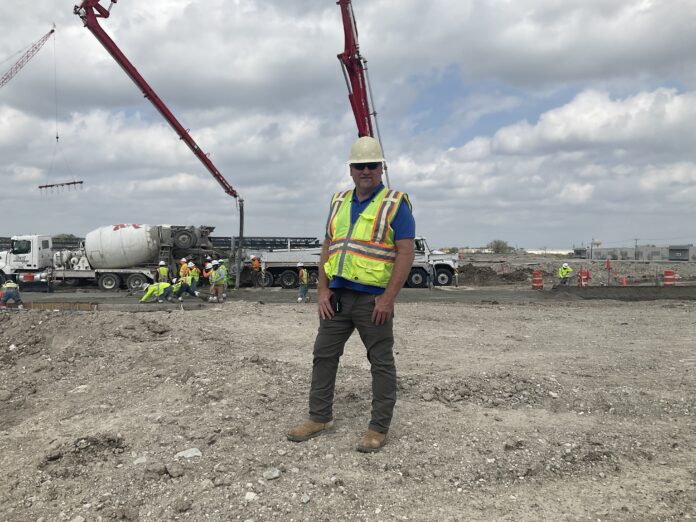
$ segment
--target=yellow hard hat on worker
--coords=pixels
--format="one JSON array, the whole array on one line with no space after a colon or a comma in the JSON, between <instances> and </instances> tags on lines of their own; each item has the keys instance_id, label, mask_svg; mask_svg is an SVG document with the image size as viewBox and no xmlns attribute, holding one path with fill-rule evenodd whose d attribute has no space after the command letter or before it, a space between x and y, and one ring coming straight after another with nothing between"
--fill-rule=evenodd
<instances>
[{"instance_id":1,"label":"yellow hard hat on worker","mask_svg":"<svg viewBox=\"0 0 696 522\"><path fill-rule=\"evenodd\" d=\"M383 162L385 161L381 147L378 141L374 137L359 137L353 144L350 151L349 164L360 163Z\"/></svg>"}]
</instances>

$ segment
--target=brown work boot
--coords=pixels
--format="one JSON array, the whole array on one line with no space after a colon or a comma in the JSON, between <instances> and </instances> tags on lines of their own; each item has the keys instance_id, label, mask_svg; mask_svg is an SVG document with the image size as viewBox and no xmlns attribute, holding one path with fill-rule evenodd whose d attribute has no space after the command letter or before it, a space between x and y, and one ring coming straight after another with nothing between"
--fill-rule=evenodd
<instances>
[{"instance_id":1,"label":"brown work boot","mask_svg":"<svg viewBox=\"0 0 696 522\"><path fill-rule=\"evenodd\" d=\"M377 432L371 429L369 429L361 439L357 447L358 452L369 453L378 452L386 443L386 433Z\"/></svg>"},{"instance_id":2,"label":"brown work boot","mask_svg":"<svg viewBox=\"0 0 696 522\"><path fill-rule=\"evenodd\" d=\"M290 429L287 433L287 439L296 442L303 442L322 434L332 432L334 427L334 420L325 423L312 421L308 419L301 424Z\"/></svg>"}]
</instances>

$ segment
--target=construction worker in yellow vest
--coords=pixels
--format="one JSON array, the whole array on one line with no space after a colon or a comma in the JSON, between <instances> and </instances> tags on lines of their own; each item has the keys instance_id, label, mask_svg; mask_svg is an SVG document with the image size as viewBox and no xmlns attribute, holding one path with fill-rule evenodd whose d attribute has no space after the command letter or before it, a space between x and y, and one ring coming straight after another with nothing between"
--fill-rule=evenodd
<instances>
[{"instance_id":1,"label":"construction worker in yellow vest","mask_svg":"<svg viewBox=\"0 0 696 522\"><path fill-rule=\"evenodd\" d=\"M186 258L182 258L180 261L180 266L178 272L178 277L181 278L188 274L189 269L187 264L188 262Z\"/></svg>"},{"instance_id":2,"label":"construction worker in yellow vest","mask_svg":"<svg viewBox=\"0 0 696 522\"><path fill-rule=\"evenodd\" d=\"M307 420L287 431L287 439L299 443L332 431L334 392L338 366L346 342L356 328L366 349L372 376L372 403L371 419L367 429L355 448L362 452L377 452L384 446L395 406L397 386L393 347L394 343L393 320L395 299L409 275L414 257L415 222L408 197L402 193L382 185L384 159L379 142L371 137L360 137L352 146L349 162L350 173L355 189L333 194L319 265L317 303L320 325L314 345L312 379L309 396L309 415Z\"/></svg>"},{"instance_id":3,"label":"construction worker in yellow vest","mask_svg":"<svg viewBox=\"0 0 696 522\"><path fill-rule=\"evenodd\" d=\"M569 279L573 272L573 270L567 262L562 264L558 271L559 279L560 280L559 285L569 285Z\"/></svg>"},{"instance_id":4,"label":"construction worker in yellow vest","mask_svg":"<svg viewBox=\"0 0 696 522\"><path fill-rule=\"evenodd\" d=\"M191 289L195 292L197 289L201 273L199 268L192 262L188 263L189 272L192 277L190 285Z\"/></svg>"},{"instance_id":5,"label":"construction worker in yellow vest","mask_svg":"<svg viewBox=\"0 0 696 522\"><path fill-rule=\"evenodd\" d=\"M174 294L178 301L183 301L183 295L186 293L194 297L199 297L199 292L192 288L193 280L193 276L190 271L187 275L179 279L179 282L175 285Z\"/></svg>"},{"instance_id":6,"label":"construction worker in yellow vest","mask_svg":"<svg viewBox=\"0 0 696 522\"><path fill-rule=\"evenodd\" d=\"M2 286L2 297L0 301L0 308L6 308L7 303L10 299L16 304L18 309L24 309L19 290L18 284L11 280L7 280Z\"/></svg>"},{"instance_id":7,"label":"construction worker in yellow vest","mask_svg":"<svg viewBox=\"0 0 696 522\"><path fill-rule=\"evenodd\" d=\"M298 273L298 279L299 283L298 292L297 302L309 302L308 288L309 282L309 275L302 262L297 263Z\"/></svg>"},{"instance_id":8,"label":"construction worker in yellow vest","mask_svg":"<svg viewBox=\"0 0 696 522\"><path fill-rule=\"evenodd\" d=\"M162 260L159 264L156 274L156 282L169 282L169 269L167 266L166 262Z\"/></svg>"},{"instance_id":9,"label":"construction worker in yellow vest","mask_svg":"<svg viewBox=\"0 0 696 522\"><path fill-rule=\"evenodd\" d=\"M168 282L163 281L144 285L145 294L143 296L140 300L141 303L147 302L152 297L156 297L157 303L163 303L165 299L169 298L172 292L172 285Z\"/></svg>"},{"instance_id":10,"label":"construction worker in yellow vest","mask_svg":"<svg viewBox=\"0 0 696 522\"><path fill-rule=\"evenodd\" d=\"M224 290L224 271L220 271L220 263L216 260L212 262L212 268L209 281L210 281L211 295L208 301L221 303L225 300L223 296Z\"/></svg>"},{"instance_id":11,"label":"construction worker in yellow vest","mask_svg":"<svg viewBox=\"0 0 696 522\"><path fill-rule=\"evenodd\" d=\"M219 270L222 274L221 278L223 285L223 299L227 299L228 278L229 270L228 272L227 261L223 259L218 259L219 266Z\"/></svg>"}]
</instances>

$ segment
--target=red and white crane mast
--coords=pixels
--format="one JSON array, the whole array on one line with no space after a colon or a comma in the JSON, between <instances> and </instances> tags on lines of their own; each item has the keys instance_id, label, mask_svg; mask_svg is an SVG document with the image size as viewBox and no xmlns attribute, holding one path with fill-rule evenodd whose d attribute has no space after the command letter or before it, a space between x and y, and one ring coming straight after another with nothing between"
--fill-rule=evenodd
<instances>
[{"instance_id":1,"label":"red and white crane mast","mask_svg":"<svg viewBox=\"0 0 696 522\"><path fill-rule=\"evenodd\" d=\"M0 88L7 84L38 52L43 46L49 38L55 31L55 25L53 28L29 48L20 58L0 79Z\"/></svg>"}]
</instances>

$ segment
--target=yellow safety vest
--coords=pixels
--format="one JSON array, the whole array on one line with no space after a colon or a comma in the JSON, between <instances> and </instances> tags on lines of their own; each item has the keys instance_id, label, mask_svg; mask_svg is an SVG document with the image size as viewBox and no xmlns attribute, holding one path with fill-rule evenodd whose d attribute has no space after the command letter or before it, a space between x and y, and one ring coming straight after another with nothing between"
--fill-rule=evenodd
<instances>
[{"instance_id":1,"label":"yellow safety vest","mask_svg":"<svg viewBox=\"0 0 696 522\"><path fill-rule=\"evenodd\" d=\"M567 268L561 267L559 269L559 277L564 278L564 277L568 277L573 271L574 270L570 267Z\"/></svg>"},{"instance_id":2,"label":"yellow safety vest","mask_svg":"<svg viewBox=\"0 0 696 522\"><path fill-rule=\"evenodd\" d=\"M323 267L327 276L330 280L337 276L362 284L385 288L390 281L397 252L391 223L403 199L410 205L407 195L384 187L362 212L355 223L351 226L351 206L353 190L334 194L327 224L326 236L330 239L329 258Z\"/></svg>"},{"instance_id":3,"label":"yellow safety vest","mask_svg":"<svg viewBox=\"0 0 696 522\"><path fill-rule=\"evenodd\" d=\"M159 277L162 282L168 278L169 268L165 266L162 266L158 268Z\"/></svg>"},{"instance_id":4,"label":"yellow safety vest","mask_svg":"<svg viewBox=\"0 0 696 522\"><path fill-rule=\"evenodd\" d=\"M303 268L299 272L299 280L300 284L305 285L309 284L308 283L308 274L307 270Z\"/></svg>"}]
</instances>

